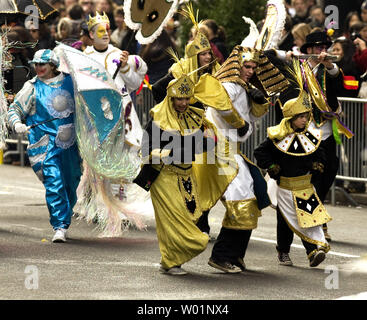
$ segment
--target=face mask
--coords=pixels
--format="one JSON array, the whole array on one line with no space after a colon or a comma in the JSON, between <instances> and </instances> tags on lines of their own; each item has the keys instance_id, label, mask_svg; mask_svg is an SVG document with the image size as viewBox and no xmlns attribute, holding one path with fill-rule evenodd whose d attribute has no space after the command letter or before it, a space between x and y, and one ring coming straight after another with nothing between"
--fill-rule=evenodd
<instances>
[{"instance_id":1,"label":"face mask","mask_svg":"<svg viewBox=\"0 0 367 320\"><path fill-rule=\"evenodd\" d=\"M101 39L106 34L108 30L107 29L108 25L99 25L96 30L96 34L97 38Z\"/></svg>"}]
</instances>

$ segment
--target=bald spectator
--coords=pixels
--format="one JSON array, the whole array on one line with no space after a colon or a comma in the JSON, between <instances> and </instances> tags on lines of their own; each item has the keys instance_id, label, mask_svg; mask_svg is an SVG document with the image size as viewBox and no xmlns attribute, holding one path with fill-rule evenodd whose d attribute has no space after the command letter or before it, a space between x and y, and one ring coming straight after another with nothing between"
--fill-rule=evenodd
<instances>
[{"instance_id":1,"label":"bald spectator","mask_svg":"<svg viewBox=\"0 0 367 320\"><path fill-rule=\"evenodd\" d=\"M310 8L310 13L311 23L312 28L317 27L323 28L324 26L326 17L324 13L323 8L319 5L315 5Z\"/></svg>"},{"instance_id":2,"label":"bald spectator","mask_svg":"<svg viewBox=\"0 0 367 320\"><path fill-rule=\"evenodd\" d=\"M294 27L296 24L303 23L309 23L311 19L310 20L309 13L309 9L308 0L291 0L291 4L295 11L295 15L292 20Z\"/></svg>"}]
</instances>

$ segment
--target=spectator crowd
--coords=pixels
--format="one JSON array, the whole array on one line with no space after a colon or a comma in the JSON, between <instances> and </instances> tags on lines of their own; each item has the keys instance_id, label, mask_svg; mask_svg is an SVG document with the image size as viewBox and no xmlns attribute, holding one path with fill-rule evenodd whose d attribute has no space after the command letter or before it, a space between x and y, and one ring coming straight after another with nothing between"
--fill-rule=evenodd
<instances>
[{"instance_id":1,"label":"spectator crowd","mask_svg":"<svg viewBox=\"0 0 367 320\"><path fill-rule=\"evenodd\" d=\"M37 50L44 49L53 49L59 41L82 51L92 43L89 34L87 24L90 15L94 15L97 11L106 13L110 21L111 43L116 47L122 50L126 50L131 54L140 55L147 64L149 81L151 85L167 74L173 62L166 49L171 47L176 51L182 43L177 31L180 24L180 15L176 14L168 23L161 34L154 42L147 45L140 44L134 37L134 32L127 27L124 20L123 0L48 0L51 5L59 11L56 17L40 23L36 26L32 24L31 20L25 23L20 21L1 26L11 28L7 35L9 41L20 41L24 43L37 42L35 47L11 48L14 69L4 71L5 87L9 101L22 87L25 81L31 79L35 74L28 62ZM323 31L329 29L328 33L333 43L328 52L339 57L336 62L343 72L344 81L338 92L340 97L367 98L367 0L341 1L313 0L284 0L287 11L287 15L282 37L278 45L278 50L292 51L296 54L301 54L301 47L305 44L307 35L317 30ZM206 35L218 62L222 64L227 58L232 49L227 45L226 36L226 30L213 19L203 20L200 31ZM326 9L329 5L334 5L339 9L336 16L337 22L329 17L333 12ZM365 187L357 183L353 191L365 191ZM192 39L195 35L195 30L191 30L188 39ZM255 21L260 29L263 21Z\"/></svg>"}]
</instances>

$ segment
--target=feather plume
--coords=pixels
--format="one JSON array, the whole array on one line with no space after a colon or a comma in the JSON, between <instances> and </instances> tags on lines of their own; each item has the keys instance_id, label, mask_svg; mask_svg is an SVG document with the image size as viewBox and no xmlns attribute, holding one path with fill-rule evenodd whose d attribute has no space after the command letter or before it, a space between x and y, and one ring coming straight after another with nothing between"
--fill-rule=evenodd
<instances>
[{"instance_id":1,"label":"feather plume","mask_svg":"<svg viewBox=\"0 0 367 320\"><path fill-rule=\"evenodd\" d=\"M303 80L302 71L300 65L297 60L298 59L293 58L292 61L292 63L289 67L287 64L285 68L288 73L289 73L290 77L287 79L296 86L299 90L303 90Z\"/></svg>"},{"instance_id":2,"label":"feather plume","mask_svg":"<svg viewBox=\"0 0 367 320\"><path fill-rule=\"evenodd\" d=\"M185 5L187 6L181 10L180 13L181 14L187 18L191 20L195 28L198 30L199 28L198 18L199 10L197 10L196 14L196 18L195 16L192 4L191 2Z\"/></svg>"},{"instance_id":3,"label":"feather plume","mask_svg":"<svg viewBox=\"0 0 367 320\"><path fill-rule=\"evenodd\" d=\"M250 25L250 28L249 33L246 38L242 41L241 46L244 47L252 48L255 46L256 40L257 40L259 36L259 32L254 21L250 18L244 16L242 17L245 22Z\"/></svg>"},{"instance_id":4,"label":"feather plume","mask_svg":"<svg viewBox=\"0 0 367 320\"><path fill-rule=\"evenodd\" d=\"M128 230L130 226L134 225L140 230L145 230L147 226L145 222L152 219L154 215L154 210L151 203L150 194L142 194L140 187L133 185L131 187L127 185L127 192L126 196L129 200L123 201L115 196L112 191L112 187L111 180L100 177L93 172L84 162L83 166L84 170L77 192L78 196L78 204L77 215L78 219L84 219L88 224L92 223L96 223L96 229L101 232L99 237L118 237Z\"/></svg>"},{"instance_id":5,"label":"feather plume","mask_svg":"<svg viewBox=\"0 0 367 320\"><path fill-rule=\"evenodd\" d=\"M282 36L283 31L287 13L284 4L283 0L268 0L267 5L267 12L264 24L261 31L260 30L260 35L256 43L255 48L261 50L267 50L278 47L278 44Z\"/></svg>"},{"instance_id":6,"label":"feather plume","mask_svg":"<svg viewBox=\"0 0 367 320\"><path fill-rule=\"evenodd\" d=\"M170 47L166 49L167 54L173 59L175 63L176 63L180 66L182 73L184 73L184 69L177 52L176 53L172 47Z\"/></svg>"},{"instance_id":7,"label":"feather plume","mask_svg":"<svg viewBox=\"0 0 367 320\"><path fill-rule=\"evenodd\" d=\"M286 14L286 9L284 5L284 1L282 0L269 0L267 4L269 7L269 5L273 5L277 8L278 16L276 24L274 27L275 30L270 42L268 44L266 48L262 48L265 50L273 48L277 48L279 42L282 37L282 33L283 31L287 13Z\"/></svg>"}]
</instances>

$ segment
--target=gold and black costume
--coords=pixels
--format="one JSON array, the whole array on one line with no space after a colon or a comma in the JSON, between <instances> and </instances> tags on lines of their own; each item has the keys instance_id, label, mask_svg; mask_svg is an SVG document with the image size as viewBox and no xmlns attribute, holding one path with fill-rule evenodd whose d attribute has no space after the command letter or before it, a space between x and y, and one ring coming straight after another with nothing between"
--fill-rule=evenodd
<instances>
[{"instance_id":1,"label":"gold and black costume","mask_svg":"<svg viewBox=\"0 0 367 320\"><path fill-rule=\"evenodd\" d=\"M168 269L179 266L195 257L205 249L209 240L208 235L202 232L195 224L204 210L208 210L215 205L237 173L238 169L230 149L229 143L216 132L216 128L205 118L205 110L201 102L190 105L183 113L178 113L173 106L172 97L184 97L193 96L194 85L188 77L184 76L179 79L172 81L167 90L167 97L151 110L152 119L146 127L146 134L143 140L142 153L146 158L146 162L135 182L144 188L150 191L155 212L156 228L161 255L161 264L163 268ZM207 92L208 88L200 82L196 87L194 99L202 96L201 100L212 105L220 101L220 97L215 98ZM206 88L205 92L200 93L200 88ZM218 89L213 95L218 95ZM209 98L205 98L206 91ZM224 100L228 98L223 94ZM205 81L205 77L199 81Z\"/></svg>"}]
</instances>

